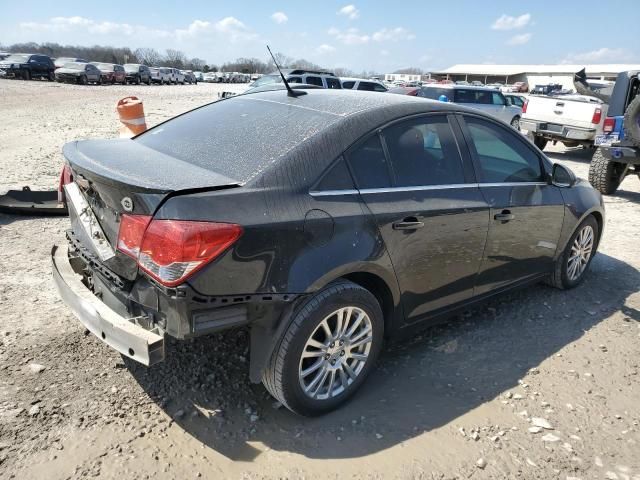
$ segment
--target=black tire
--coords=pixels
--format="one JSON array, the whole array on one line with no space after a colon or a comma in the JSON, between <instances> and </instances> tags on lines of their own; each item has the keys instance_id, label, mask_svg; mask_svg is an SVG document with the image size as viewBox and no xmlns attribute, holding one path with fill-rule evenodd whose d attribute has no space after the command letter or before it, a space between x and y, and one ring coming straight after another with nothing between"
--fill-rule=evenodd
<instances>
[{"instance_id":1,"label":"black tire","mask_svg":"<svg viewBox=\"0 0 640 480\"><path fill-rule=\"evenodd\" d=\"M591 185L601 193L605 195L613 194L618 188L622 180L622 172L624 169L624 165L611 161L604 156L601 148L597 148L591 160L589 170L588 179Z\"/></svg>"},{"instance_id":2,"label":"black tire","mask_svg":"<svg viewBox=\"0 0 640 480\"><path fill-rule=\"evenodd\" d=\"M103 83L102 77L101 74L98 78L97 82L95 83L98 85L102 85Z\"/></svg>"},{"instance_id":3,"label":"black tire","mask_svg":"<svg viewBox=\"0 0 640 480\"><path fill-rule=\"evenodd\" d=\"M32 76L30 71L26 69L24 69L23 71L22 69L21 78L24 80L31 80Z\"/></svg>"},{"instance_id":4,"label":"black tire","mask_svg":"<svg viewBox=\"0 0 640 480\"><path fill-rule=\"evenodd\" d=\"M146 85L150 86L152 82L150 76L145 83L146 83Z\"/></svg>"},{"instance_id":5,"label":"black tire","mask_svg":"<svg viewBox=\"0 0 640 480\"><path fill-rule=\"evenodd\" d=\"M520 131L520 118L519 116L515 116L511 121L510 123L511 127L518 131Z\"/></svg>"},{"instance_id":6,"label":"black tire","mask_svg":"<svg viewBox=\"0 0 640 480\"><path fill-rule=\"evenodd\" d=\"M527 137L531 143L532 143L538 148L542 151L545 148L548 141L544 137L536 135L535 136L532 132L528 132Z\"/></svg>"},{"instance_id":7,"label":"black tire","mask_svg":"<svg viewBox=\"0 0 640 480\"><path fill-rule=\"evenodd\" d=\"M548 283L553 286L559 289L569 289L578 286L583 280L596 253L599 241L599 227L597 222L593 215L590 215L584 219L576 229L570 238L563 252L557 260L552 274ZM581 274L574 280L570 279L568 273L568 262L575 239L585 226L590 226L593 230L594 240L591 255Z\"/></svg>"},{"instance_id":8,"label":"black tire","mask_svg":"<svg viewBox=\"0 0 640 480\"><path fill-rule=\"evenodd\" d=\"M141 80L140 76L136 76L135 80L135 84L138 85L142 84L141 83Z\"/></svg>"},{"instance_id":9,"label":"black tire","mask_svg":"<svg viewBox=\"0 0 640 480\"><path fill-rule=\"evenodd\" d=\"M48 81L51 82L55 81L55 73L52 71L50 71L47 76Z\"/></svg>"},{"instance_id":10,"label":"black tire","mask_svg":"<svg viewBox=\"0 0 640 480\"><path fill-rule=\"evenodd\" d=\"M635 98L629 105L626 110L624 116L624 137L629 140L635 145L640 147L640 94L635 96Z\"/></svg>"},{"instance_id":11,"label":"black tire","mask_svg":"<svg viewBox=\"0 0 640 480\"><path fill-rule=\"evenodd\" d=\"M286 407L295 413L306 416L315 416L331 411L349 399L360 387L374 367L382 346L384 323L381 307L375 297L367 289L348 281L340 281L331 284L313 296L296 312L292 321L273 353L263 373L262 382L270 393ZM345 306L354 306L363 310L370 317L372 330L372 342L368 357L361 371L345 389L332 398L321 400L311 398L305 394L299 380L300 359L307 341L323 320L333 312Z\"/></svg>"},{"instance_id":12,"label":"black tire","mask_svg":"<svg viewBox=\"0 0 640 480\"><path fill-rule=\"evenodd\" d=\"M88 80L85 74L80 77L80 82L82 85L86 85L88 84Z\"/></svg>"}]
</instances>

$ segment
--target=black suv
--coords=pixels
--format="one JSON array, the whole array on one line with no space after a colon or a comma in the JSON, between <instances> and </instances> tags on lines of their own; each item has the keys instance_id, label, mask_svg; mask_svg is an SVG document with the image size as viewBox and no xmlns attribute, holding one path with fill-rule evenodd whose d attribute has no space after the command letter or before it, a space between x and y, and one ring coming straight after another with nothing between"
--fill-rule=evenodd
<instances>
[{"instance_id":1,"label":"black suv","mask_svg":"<svg viewBox=\"0 0 640 480\"><path fill-rule=\"evenodd\" d=\"M50 57L46 55L36 54L12 54L0 62L0 74L10 78L21 78L25 80L29 80L33 78L45 78L51 81L55 81L55 67L54 63Z\"/></svg>"},{"instance_id":2,"label":"black suv","mask_svg":"<svg viewBox=\"0 0 640 480\"><path fill-rule=\"evenodd\" d=\"M126 82L136 84L144 83L150 85L152 81L151 72L148 66L140 64L125 64L124 67L126 75Z\"/></svg>"},{"instance_id":3,"label":"black suv","mask_svg":"<svg viewBox=\"0 0 640 480\"><path fill-rule=\"evenodd\" d=\"M609 103L607 116L603 124L603 135L596 135L595 144L598 147L592 158L589 171L589 180L592 185L603 194L613 194L618 188L623 179L630 174L636 174L640 179L640 70L621 72L618 76L610 97L604 93L595 92L592 94L602 98Z\"/></svg>"}]
</instances>

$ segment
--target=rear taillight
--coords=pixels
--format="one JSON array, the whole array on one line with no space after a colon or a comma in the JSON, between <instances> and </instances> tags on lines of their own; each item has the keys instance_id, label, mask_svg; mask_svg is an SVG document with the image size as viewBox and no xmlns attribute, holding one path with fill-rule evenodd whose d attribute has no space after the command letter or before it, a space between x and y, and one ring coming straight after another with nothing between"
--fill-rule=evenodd
<instances>
[{"instance_id":1,"label":"rear taillight","mask_svg":"<svg viewBox=\"0 0 640 480\"><path fill-rule=\"evenodd\" d=\"M117 249L123 253L137 260L138 258L145 231L151 220L152 216L138 215L130 215L124 214L121 218L117 245Z\"/></svg>"},{"instance_id":2,"label":"rear taillight","mask_svg":"<svg viewBox=\"0 0 640 480\"><path fill-rule=\"evenodd\" d=\"M234 224L210 222L170 220L153 220L147 216L125 214L122 217L118 241L118 250L136 259L140 268L160 283L171 288L182 283L190 276L216 258L236 241L244 231L241 226Z\"/></svg>"},{"instance_id":3,"label":"rear taillight","mask_svg":"<svg viewBox=\"0 0 640 480\"><path fill-rule=\"evenodd\" d=\"M63 187L73 181L73 177L69 164L65 163L61 171L59 180L58 191L58 202L65 202L66 200L65 192Z\"/></svg>"},{"instance_id":4,"label":"rear taillight","mask_svg":"<svg viewBox=\"0 0 640 480\"><path fill-rule=\"evenodd\" d=\"M602 111L600 108L596 108L593 114L593 116L591 122L593 124L599 124L602 118Z\"/></svg>"},{"instance_id":5,"label":"rear taillight","mask_svg":"<svg viewBox=\"0 0 640 480\"><path fill-rule=\"evenodd\" d=\"M522 112L523 114L527 112L528 102L528 100L526 100L523 105L522 108Z\"/></svg>"},{"instance_id":6,"label":"rear taillight","mask_svg":"<svg viewBox=\"0 0 640 480\"><path fill-rule=\"evenodd\" d=\"M615 118L611 117L607 117L604 121L603 126L603 131L605 134L609 134L614 131L615 127Z\"/></svg>"}]
</instances>

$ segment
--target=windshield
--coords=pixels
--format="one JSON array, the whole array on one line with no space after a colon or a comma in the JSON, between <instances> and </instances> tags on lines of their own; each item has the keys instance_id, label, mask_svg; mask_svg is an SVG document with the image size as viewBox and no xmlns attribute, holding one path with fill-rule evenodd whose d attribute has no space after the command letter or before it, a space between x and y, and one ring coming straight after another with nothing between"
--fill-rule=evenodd
<instances>
[{"instance_id":1,"label":"windshield","mask_svg":"<svg viewBox=\"0 0 640 480\"><path fill-rule=\"evenodd\" d=\"M282 81L281 77L278 75L266 75L258 79L251 84L250 83L249 88L259 87L260 86L275 83L281 83Z\"/></svg>"},{"instance_id":2,"label":"windshield","mask_svg":"<svg viewBox=\"0 0 640 480\"><path fill-rule=\"evenodd\" d=\"M84 70L85 66L85 64L84 63L70 62L69 63L65 63L63 66L63 68L69 69L80 70Z\"/></svg>"},{"instance_id":3,"label":"windshield","mask_svg":"<svg viewBox=\"0 0 640 480\"><path fill-rule=\"evenodd\" d=\"M113 69L113 65L112 64L104 63L99 63L94 65L101 70L105 70L110 71Z\"/></svg>"},{"instance_id":4,"label":"windshield","mask_svg":"<svg viewBox=\"0 0 640 480\"><path fill-rule=\"evenodd\" d=\"M137 72L139 67L139 65L137 64L125 64L124 67L126 72Z\"/></svg>"},{"instance_id":5,"label":"windshield","mask_svg":"<svg viewBox=\"0 0 640 480\"><path fill-rule=\"evenodd\" d=\"M25 63L28 61L29 57L28 55L11 55L4 60L6 62Z\"/></svg>"},{"instance_id":6,"label":"windshield","mask_svg":"<svg viewBox=\"0 0 640 480\"><path fill-rule=\"evenodd\" d=\"M273 91L274 96L270 97L268 93L240 96L210 104L174 118L137 136L134 141L167 155L236 180L240 183L245 183L285 155L288 151L336 121L339 117L310 109L294 108L279 102L284 96ZM273 102L264 99L279 100Z\"/></svg>"}]
</instances>

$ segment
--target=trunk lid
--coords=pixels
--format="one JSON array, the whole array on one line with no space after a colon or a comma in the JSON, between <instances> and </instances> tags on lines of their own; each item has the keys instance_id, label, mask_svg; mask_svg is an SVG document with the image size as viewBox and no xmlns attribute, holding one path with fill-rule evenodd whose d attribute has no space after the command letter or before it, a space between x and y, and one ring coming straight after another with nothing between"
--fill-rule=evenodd
<instances>
[{"instance_id":1,"label":"trunk lid","mask_svg":"<svg viewBox=\"0 0 640 480\"><path fill-rule=\"evenodd\" d=\"M596 108L602 109L602 118L604 118L606 110L606 105L598 102L588 100L589 97L583 97L580 99L567 96L550 97L530 95L528 99L527 111L523 115L523 119L528 119L538 121L584 128L597 128L598 124L593 124L592 121Z\"/></svg>"},{"instance_id":2,"label":"trunk lid","mask_svg":"<svg viewBox=\"0 0 640 480\"><path fill-rule=\"evenodd\" d=\"M239 186L239 182L217 173L164 154L129 139L93 140L71 142L64 146L63 153L71 168L74 180L85 202L78 202L90 208L106 240L116 255L101 262L109 269L128 280L136 279L137 267L135 260L116 251L121 214L126 213L145 215L153 215L164 199L171 195L196 191L226 188ZM79 209L69 205L70 218L76 239L93 254L99 258L103 256L82 225Z\"/></svg>"}]
</instances>

